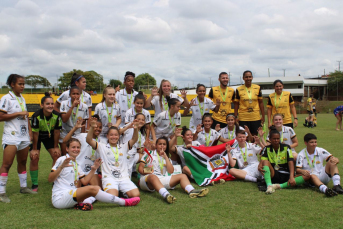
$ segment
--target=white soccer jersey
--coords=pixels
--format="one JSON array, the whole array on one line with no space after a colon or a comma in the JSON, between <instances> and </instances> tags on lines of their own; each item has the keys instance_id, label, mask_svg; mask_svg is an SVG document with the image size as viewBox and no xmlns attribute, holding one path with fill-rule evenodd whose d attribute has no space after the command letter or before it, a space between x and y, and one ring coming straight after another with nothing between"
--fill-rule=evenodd
<instances>
[{"instance_id":1,"label":"white soccer jersey","mask_svg":"<svg viewBox=\"0 0 343 229\"><path fill-rule=\"evenodd\" d=\"M75 180L75 174L73 164L75 162L70 161L69 165L72 165L70 166L64 167L57 178L54 182L53 188L52 191L52 195L65 191L65 190L76 189L74 182ZM61 166L65 159L69 157L69 154L65 155L67 156L62 156L58 158L55 164L52 168L52 172L56 170ZM82 170L80 165L77 162L78 166L77 165L78 169L77 180L82 179L85 175Z\"/></svg>"},{"instance_id":2,"label":"white soccer jersey","mask_svg":"<svg viewBox=\"0 0 343 229\"><path fill-rule=\"evenodd\" d=\"M7 121L5 121L3 135L11 135L21 140L18 141L30 141L30 139L28 130L28 118L24 119L21 117L17 117ZM7 114L11 114L19 112L22 112L22 107L21 109L20 103L25 109L25 111L27 111L25 99L24 99L21 94L20 96L17 101L17 99L14 93L10 91L10 92L2 97L0 101L0 111L1 111ZM21 102L19 103L18 100Z\"/></svg>"},{"instance_id":3,"label":"white soccer jersey","mask_svg":"<svg viewBox=\"0 0 343 229\"><path fill-rule=\"evenodd\" d=\"M78 110L77 107L74 107L72 113L69 118L67 122L62 122L62 132L67 133L68 133L71 131L75 124L77 120L77 119L81 118L82 119L87 119L89 118L89 114L87 105L83 103L80 103L79 106ZM60 108L60 113L65 115L72 106L71 99L69 99L65 101L62 101ZM75 131L74 135L79 134L81 131L81 129L79 129Z\"/></svg>"},{"instance_id":4,"label":"white soccer jersey","mask_svg":"<svg viewBox=\"0 0 343 229\"><path fill-rule=\"evenodd\" d=\"M161 113L163 111L165 111L164 106L168 104L166 99L164 98L162 98L162 100L160 104L160 96L157 95L156 97L155 95L151 101L151 103L154 107L155 111L155 117ZM169 97L172 98L177 98L181 103L181 105L184 101L185 100L176 94L172 93L170 93ZM162 106L161 108L161 104L162 103ZM169 108L168 109L169 111Z\"/></svg>"},{"instance_id":5,"label":"white soccer jersey","mask_svg":"<svg viewBox=\"0 0 343 229\"><path fill-rule=\"evenodd\" d=\"M86 104L89 107L87 108L92 108L92 101L91 97L87 92L83 91L82 92L80 98L80 100L81 102ZM63 92L56 101L61 104L62 102L63 101L67 101L70 97L70 90L66 90L68 91Z\"/></svg>"},{"instance_id":6,"label":"white soccer jersey","mask_svg":"<svg viewBox=\"0 0 343 229\"><path fill-rule=\"evenodd\" d=\"M210 110L214 110L216 106L211 99L210 99L206 97L204 98L204 102L200 103L200 106L199 108L199 103L198 97L195 98L190 101L192 102L196 105L190 107L190 111L192 111L192 115L189 124L189 129L194 133L196 130L197 125L202 123L202 116L203 116L200 111L200 108L201 107L203 111L203 114L208 113L210 113Z\"/></svg>"},{"instance_id":7,"label":"white soccer jersey","mask_svg":"<svg viewBox=\"0 0 343 229\"><path fill-rule=\"evenodd\" d=\"M308 153L306 149L306 148L299 152L296 163L296 167L302 169L307 170L311 172L311 174L319 175L322 170L322 169L324 166L324 161L326 161L331 154L329 152L322 148L318 147L316 147L314 154L310 155ZM311 164L313 163L314 165L314 169L312 173L306 157L306 153Z\"/></svg>"},{"instance_id":8,"label":"white soccer jersey","mask_svg":"<svg viewBox=\"0 0 343 229\"><path fill-rule=\"evenodd\" d=\"M280 136L280 142L285 144L289 145L289 146L293 144L292 139L297 136L296 135L294 131L291 127L285 126L282 127L282 133L281 131L279 132ZM269 141L269 136L267 136L267 140ZM295 149L293 148L290 150L295 151ZM281 142L281 137L283 137L283 139Z\"/></svg>"},{"instance_id":9,"label":"white soccer jersey","mask_svg":"<svg viewBox=\"0 0 343 229\"><path fill-rule=\"evenodd\" d=\"M221 137L219 133L216 130L212 129L209 131L212 133L206 133L204 129L202 131L198 133L198 136L197 141L202 145L207 146L206 144L206 138L207 136L207 139L210 134L209 144L208 146L212 146L213 143Z\"/></svg>"},{"instance_id":10,"label":"white soccer jersey","mask_svg":"<svg viewBox=\"0 0 343 229\"><path fill-rule=\"evenodd\" d=\"M221 129L219 132L222 138L223 137L224 139L228 139L231 140L235 138L236 138L236 130L235 128L237 127L234 127L233 131L229 131L229 130L227 126L226 127ZM244 128L240 126L239 125L239 130L244 130ZM247 136L248 136L247 132L246 135Z\"/></svg>"},{"instance_id":11,"label":"white soccer jersey","mask_svg":"<svg viewBox=\"0 0 343 229\"><path fill-rule=\"evenodd\" d=\"M105 178L111 178L116 180L119 181L130 178L129 170L130 168L131 170L132 166L130 163L130 158L136 156L130 152L128 143L121 144L117 145L118 149L118 161L117 161L120 165L116 166L115 152L116 154L116 147L112 147L108 144L100 143L97 144L97 149L96 149L100 156L103 162L101 167L102 169L102 176ZM130 166L131 165L131 169Z\"/></svg>"},{"instance_id":12,"label":"white soccer jersey","mask_svg":"<svg viewBox=\"0 0 343 229\"><path fill-rule=\"evenodd\" d=\"M142 157L143 161L147 162L146 166L152 166L153 168L153 174L157 176L164 176L166 173L167 172L166 161L162 156L157 155L157 151L156 150L152 151L149 151L150 154L153 160L151 162L151 159L146 152ZM160 162L163 166L161 171Z\"/></svg>"},{"instance_id":13,"label":"white soccer jersey","mask_svg":"<svg viewBox=\"0 0 343 229\"><path fill-rule=\"evenodd\" d=\"M176 146L177 154L179 157L181 161L181 165L182 167L186 166L186 164L183 152L185 146ZM192 146L200 146L201 144L197 141L192 141Z\"/></svg>"},{"instance_id":14,"label":"white soccer jersey","mask_svg":"<svg viewBox=\"0 0 343 229\"><path fill-rule=\"evenodd\" d=\"M109 129L108 124L109 122L108 115L111 117L111 122L112 124L116 124L117 120L117 117L121 117L121 110L118 103L113 103L112 110L111 107L107 107L105 102L103 102L96 105L94 113L95 114L99 115L100 118L102 123L102 128L101 137L106 137ZM108 109L108 113L107 112Z\"/></svg>"},{"instance_id":15,"label":"white soccer jersey","mask_svg":"<svg viewBox=\"0 0 343 229\"><path fill-rule=\"evenodd\" d=\"M120 142L122 143L120 144L126 143L130 140L131 140L133 136L134 130L135 129L131 128L127 130L126 130L121 137ZM145 139L146 139L144 135L139 131L139 135L140 139L138 138L137 142L132 146L132 149L142 148L142 147L144 148ZM141 127L144 128L146 127Z\"/></svg>"},{"instance_id":16,"label":"white soccer jersey","mask_svg":"<svg viewBox=\"0 0 343 229\"><path fill-rule=\"evenodd\" d=\"M83 172L83 173L87 175L91 170L91 167L94 163L95 162L91 160L92 152L92 148L86 141L87 133L79 133L81 134L77 134L74 138L75 138L79 140L81 144L81 148L80 153L77 157L76 159L81 168ZM99 158L99 156L97 152L95 150L94 153L95 159ZM95 140L96 142L96 139L92 139Z\"/></svg>"},{"instance_id":17,"label":"white soccer jersey","mask_svg":"<svg viewBox=\"0 0 343 229\"><path fill-rule=\"evenodd\" d=\"M131 108L126 112L125 117L125 124L133 122L137 113L135 110L135 108ZM146 109L142 109L142 112L139 113L142 113L145 117L145 123L147 124L151 123L151 117L150 113Z\"/></svg>"},{"instance_id":18,"label":"white soccer jersey","mask_svg":"<svg viewBox=\"0 0 343 229\"><path fill-rule=\"evenodd\" d=\"M238 146L234 149L231 150L232 158L236 160L237 160L239 169L243 169L244 167L244 159L241 150L242 150L245 155L245 152L247 149L246 158L248 165L251 165L256 163L258 164L259 163L257 155L261 152L262 148L259 146L255 144L251 143L246 143L246 145L243 149Z\"/></svg>"},{"instance_id":19,"label":"white soccer jersey","mask_svg":"<svg viewBox=\"0 0 343 229\"><path fill-rule=\"evenodd\" d=\"M133 94L127 94L126 89L125 87L124 89L122 89L118 92L116 94L116 101L119 105L121 109L121 118L122 116L120 127L124 126L125 125L125 121L124 118L127 110L131 108L134 108L134 97L139 93L133 90L132 93ZM128 105L128 99L131 103L131 105L129 108Z\"/></svg>"},{"instance_id":20,"label":"white soccer jersey","mask_svg":"<svg viewBox=\"0 0 343 229\"><path fill-rule=\"evenodd\" d=\"M179 112L173 115L175 116L171 117L172 121L173 122L170 122L169 115L169 111L162 111L153 122L156 126L155 131L156 137L157 139L163 136L168 137L170 137L175 129L175 127L177 127L181 125L181 115Z\"/></svg>"}]
</instances>

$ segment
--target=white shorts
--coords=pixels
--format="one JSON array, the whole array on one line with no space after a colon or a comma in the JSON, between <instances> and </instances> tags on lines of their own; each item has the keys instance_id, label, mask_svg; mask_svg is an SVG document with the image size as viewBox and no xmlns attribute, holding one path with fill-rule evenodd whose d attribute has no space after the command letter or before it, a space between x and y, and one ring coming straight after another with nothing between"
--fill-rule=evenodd
<instances>
[{"instance_id":1,"label":"white shorts","mask_svg":"<svg viewBox=\"0 0 343 229\"><path fill-rule=\"evenodd\" d=\"M73 199L73 195L76 190L77 189L72 189L68 190L65 190L55 194L53 194L52 199L52 203L55 208L64 209L73 207L73 206L78 203Z\"/></svg>"},{"instance_id":2,"label":"white shorts","mask_svg":"<svg viewBox=\"0 0 343 229\"><path fill-rule=\"evenodd\" d=\"M316 175L319 179L319 180L325 184L328 184L331 180L331 179L327 173L325 171L325 167L323 167L322 170L321 170L319 175L317 174L313 174Z\"/></svg>"},{"instance_id":3,"label":"white shorts","mask_svg":"<svg viewBox=\"0 0 343 229\"><path fill-rule=\"evenodd\" d=\"M60 132L59 143L62 144L63 143L63 139L65 138L68 133L64 131L61 130Z\"/></svg>"},{"instance_id":4,"label":"white shorts","mask_svg":"<svg viewBox=\"0 0 343 229\"><path fill-rule=\"evenodd\" d=\"M123 193L125 193L134 189L137 189L137 187L129 178L122 180L119 181L114 179L114 178L109 177L105 178L103 177L102 179L102 183L104 191L110 190L111 189L115 189Z\"/></svg>"},{"instance_id":5,"label":"white shorts","mask_svg":"<svg viewBox=\"0 0 343 229\"><path fill-rule=\"evenodd\" d=\"M262 177L262 174L258 171L258 167L259 163L256 163L249 165L241 170L248 172L247 173L248 175L253 177L258 178Z\"/></svg>"},{"instance_id":6,"label":"white shorts","mask_svg":"<svg viewBox=\"0 0 343 229\"><path fill-rule=\"evenodd\" d=\"M19 151L26 148L27 147L31 144L29 140L26 140L22 141L22 139L20 139L14 136L10 135L5 135L4 133L2 140L2 148L4 149L6 145L12 145L16 146L17 150Z\"/></svg>"},{"instance_id":7,"label":"white shorts","mask_svg":"<svg viewBox=\"0 0 343 229\"><path fill-rule=\"evenodd\" d=\"M153 190L149 189L149 188L146 182L147 182L148 176L152 174L150 174L148 175L142 176L139 181L139 184L140 188L144 191L148 191L153 192L156 190ZM170 187L170 181L172 176L157 176L164 187L164 188L169 189L173 189L176 187Z\"/></svg>"}]
</instances>

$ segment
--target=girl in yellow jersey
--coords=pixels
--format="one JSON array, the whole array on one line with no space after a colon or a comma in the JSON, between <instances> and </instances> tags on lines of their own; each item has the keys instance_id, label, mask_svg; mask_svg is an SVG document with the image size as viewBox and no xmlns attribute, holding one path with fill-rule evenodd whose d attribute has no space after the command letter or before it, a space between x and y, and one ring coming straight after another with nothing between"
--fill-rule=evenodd
<instances>
[{"instance_id":1,"label":"girl in yellow jersey","mask_svg":"<svg viewBox=\"0 0 343 229\"><path fill-rule=\"evenodd\" d=\"M268 101L267 106L268 126L269 128L272 124L272 117L276 114L281 114L283 119L283 125L288 127L295 128L298 124L298 120L295 107L293 98L290 92L286 91L283 91L283 82L280 80L275 80L273 84L274 86L275 92L270 94L268 97ZM292 121L291 112L294 118L294 127Z\"/></svg>"},{"instance_id":2,"label":"girl in yellow jersey","mask_svg":"<svg viewBox=\"0 0 343 229\"><path fill-rule=\"evenodd\" d=\"M246 83L236 89L234 104L235 102L235 116L239 115L239 125L243 127L246 126L248 127L252 135L257 135L257 131L260 126L264 124L265 119L265 115L262 94L261 89L259 85L252 84L253 76L251 71L247 70L243 73L243 79Z\"/></svg>"}]
</instances>

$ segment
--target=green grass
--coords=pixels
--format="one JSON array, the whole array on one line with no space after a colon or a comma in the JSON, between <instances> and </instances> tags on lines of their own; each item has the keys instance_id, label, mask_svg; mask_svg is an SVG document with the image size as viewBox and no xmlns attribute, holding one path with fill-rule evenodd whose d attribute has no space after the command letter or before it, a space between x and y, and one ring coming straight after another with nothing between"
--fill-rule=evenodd
<instances>
[{"instance_id":1,"label":"green grass","mask_svg":"<svg viewBox=\"0 0 343 229\"><path fill-rule=\"evenodd\" d=\"M209 187L210 192L207 197L200 199L190 199L179 186L170 192L178 199L175 204L169 205L163 201L158 193L151 193L141 192L141 202L138 206L126 208L98 202L94 204L94 211L86 212L78 211L71 209L59 210L54 208L51 203L51 184L46 181L51 168L51 160L45 148L41 153L39 176L39 195L24 195L19 193L19 182L16 173L16 164L14 164L9 173L9 180L7 188L7 193L12 202L8 204L0 203L0 228L41 228L45 227L54 228L102 228L106 227L127 228L226 228L296 228L327 228L342 225L343 195L332 198L327 198L316 190L302 187L288 190L278 190L271 196L258 191L256 184L240 181L226 182L226 184ZM336 120L333 114L319 114L318 119L318 127L314 129L309 129L302 126L305 115L299 115L299 127L295 128L299 140L298 153L304 146L302 139L305 133L312 132L317 135L319 146L325 148L343 161L343 153L340 147L343 132L335 132L335 124ZM183 125L188 124L189 118L183 118ZM0 126L1 136L3 129L3 122ZM27 184L31 185L29 176Z\"/></svg>"}]
</instances>

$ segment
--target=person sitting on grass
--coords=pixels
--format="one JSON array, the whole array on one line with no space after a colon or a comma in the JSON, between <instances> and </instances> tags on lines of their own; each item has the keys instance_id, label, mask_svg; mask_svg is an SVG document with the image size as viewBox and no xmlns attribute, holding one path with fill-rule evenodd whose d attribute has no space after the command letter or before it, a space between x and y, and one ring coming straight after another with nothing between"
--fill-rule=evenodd
<instances>
[{"instance_id":1,"label":"person sitting on grass","mask_svg":"<svg viewBox=\"0 0 343 229\"><path fill-rule=\"evenodd\" d=\"M338 169L337 164L339 163L339 159L333 156L327 151L323 148L317 147L317 138L313 133L309 133L304 136L304 141L306 148L302 150L299 154L296 164L297 168L296 170L297 174L301 174L305 175L310 176L310 183L318 187L320 191L329 197L335 196L338 194L343 194L343 190L340 184L340 178ZM332 178L334 187L331 189L326 186ZM325 166L323 165L324 160L327 162Z\"/></svg>"},{"instance_id":2,"label":"person sitting on grass","mask_svg":"<svg viewBox=\"0 0 343 229\"><path fill-rule=\"evenodd\" d=\"M174 168L170 160L165 152L169 152L169 145L167 137L160 137L156 142L156 150L149 154L145 153L143 156L143 160L140 162L138 170L142 175L139 181L140 188L144 191L148 191L153 192L157 190L167 203L171 204L175 202L176 198L169 193L166 189L173 189L176 185L180 184L181 188L185 190L188 194L190 198L203 197L207 195L209 191L206 187L200 190L196 190L190 183L186 175L185 174L169 175L167 173L171 174L174 172Z\"/></svg>"},{"instance_id":3,"label":"person sitting on grass","mask_svg":"<svg viewBox=\"0 0 343 229\"><path fill-rule=\"evenodd\" d=\"M229 158L229 163L232 168L229 171L230 174L238 179L246 180L247 181L256 182L262 179L262 174L258 171L258 167L259 163L257 155L261 152L262 148L261 147L261 143L259 138L255 136L255 143L250 143L246 142L247 139L245 130L238 130L236 138L238 142L238 146L235 148L231 148L230 144L226 143L226 148L227 152L232 152L228 154ZM236 164L237 161L239 169L233 168Z\"/></svg>"},{"instance_id":4,"label":"person sitting on grass","mask_svg":"<svg viewBox=\"0 0 343 229\"><path fill-rule=\"evenodd\" d=\"M267 187L266 194L272 194L276 189L285 188L302 184L310 179L310 175L299 175L296 177L294 177L294 161L293 157L292 152L289 146L280 142L280 134L273 126L269 133L269 139L271 144L263 149L261 153L261 160L258 169L264 176Z\"/></svg>"},{"instance_id":5,"label":"person sitting on grass","mask_svg":"<svg viewBox=\"0 0 343 229\"><path fill-rule=\"evenodd\" d=\"M90 197L94 197L97 200L102 202L116 204L124 206L133 206L138 204L140 199L136 197L129 199L122 199L101 190L99 186L93 185L82 187L80 185L87 185L90 181L94 174L101 164L101 159L96 159L93 164L89 173L85 176L79 165L76 161L76 157L80 154L81 144L76 138L71 138L66 144L66 148L67 154L58 159L53 167L48 179L49 182L54 182L52 193L52 203L55 208L62 209L74 207L81 210L90 210L94 207L89 203Z\"/></svg>"}]
</instances>

